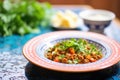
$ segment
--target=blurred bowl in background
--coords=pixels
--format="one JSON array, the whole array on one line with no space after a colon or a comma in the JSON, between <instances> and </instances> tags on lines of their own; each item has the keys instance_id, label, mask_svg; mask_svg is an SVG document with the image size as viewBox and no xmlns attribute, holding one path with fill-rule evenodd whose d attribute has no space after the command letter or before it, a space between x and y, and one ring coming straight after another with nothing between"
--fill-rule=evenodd
<instances>
[{"instance_id":1,"label":"blurred bowl in background","mask_svg":"<svg viewBox=\"0 0 120 80\"><path fill-rule=\"evenodd\" d=\"M115 14L113 12L106 10L99 9L96 9L92 10L85 10L79 13L79 15L83 20L84 24L89 28L89 31L100 33L103 33L105 28L109 26L111 22L115 17Z\"/></svg>"}]
</instances>

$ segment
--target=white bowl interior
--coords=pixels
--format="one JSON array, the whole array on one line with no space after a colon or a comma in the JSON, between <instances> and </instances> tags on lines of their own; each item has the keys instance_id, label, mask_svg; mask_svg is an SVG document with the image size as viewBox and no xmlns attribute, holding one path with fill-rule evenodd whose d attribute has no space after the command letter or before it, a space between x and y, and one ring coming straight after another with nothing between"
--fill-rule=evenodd
<instances>
[{"instance_id":1,"label":"white bowl interior","mask_svg":"<svg viewBox=\"0 0 120 80\"><path fill-rule=\"evenodd\" d=\"M115 14L113 12L106 10L94 9L96 10L86 10L79 13L79 16L84 19L88 20L97 21L107 21L111 20L115 18Z\"/></svg>"}]
</instances>

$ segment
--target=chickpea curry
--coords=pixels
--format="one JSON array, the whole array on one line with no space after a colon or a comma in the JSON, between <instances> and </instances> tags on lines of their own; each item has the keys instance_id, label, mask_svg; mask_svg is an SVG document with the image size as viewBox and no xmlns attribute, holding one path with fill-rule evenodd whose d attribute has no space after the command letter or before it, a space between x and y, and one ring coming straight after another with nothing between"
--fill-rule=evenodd
<instances>
[{"instance_id":1,"label":"chickpea curry","mask_svg":"<svg viewBox=\"0 0 120 80\"><path fill-rule=\"evenodd\" d=\"M98 50L98 47L91 43L89 43L86 39L78 38L80 39L70 38L72 39L63 40L57 43L52 47L49 48L45 54L45 58L46 57L51 60L57 62L69 64L82 64L94 62L102 58L103 56L102 52L99 48Z\"/></svg>"}]
</instances>

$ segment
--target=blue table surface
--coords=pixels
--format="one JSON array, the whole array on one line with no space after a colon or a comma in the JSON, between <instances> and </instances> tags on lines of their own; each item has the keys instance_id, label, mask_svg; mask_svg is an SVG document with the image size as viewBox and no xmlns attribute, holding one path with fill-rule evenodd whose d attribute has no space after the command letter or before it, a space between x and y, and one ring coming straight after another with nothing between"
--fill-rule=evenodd
<instances>
[{"instance_id":1,"label":"blue table surface","mask_svg":"<svg viewBox=\"0 0 120 80\"><path fill-rule=\"evenodd\" d=\"M22 48L25 43L32 38L39 35L50 32L56 31L58 31L50 26L44 27L39 26L41 27L40 28L41 32L37 34L32 34L34 33L23 35L25 36L15 35L4 37L0 37L0 55L1 53L0 58L0 80L18 80L18 76L19 78L19 80L27 80L26 76L25 78L24 69L25 67L28 62L23 56L22 53ZM119 37L120 32L120 28L119 26L114 23L116 22L112 22L111 25L104 30L105 35L114 39L119 42L120 42L120 35ZM119 67L117 74L112 76L105 80L120 80L120 69ZM79 25L79 28L75 30L83 31L87 31L86 26L82 25ZM77 13L77 14L83 10L84 10L83 8L80 8L76 9L72 9L73 11ZM62 8L58 9L61 10L65 10ZM24 77L19 77L22 76ZM21 64L22 62L22 66Z\"/></svg>"}]
</instances>

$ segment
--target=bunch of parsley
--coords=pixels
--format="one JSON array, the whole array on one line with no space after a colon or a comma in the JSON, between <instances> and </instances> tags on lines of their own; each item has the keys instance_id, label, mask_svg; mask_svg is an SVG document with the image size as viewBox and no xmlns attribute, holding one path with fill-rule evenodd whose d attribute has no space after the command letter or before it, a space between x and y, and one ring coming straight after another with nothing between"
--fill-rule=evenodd
<instances>
[{"instance_id":1,"label":"bunch of parsley","mask_svg":"<svg viewBox=\"0 0 120 80\"><path fill-rule=\"evenodd\" d=\"M48 24L50 18L49 14L50 16L51 12L50 14L51 6L49 3L40 3L35 0L2 0L2 1L0 0L0 36L7 36L15 34L23 35L29 33L38 33L40 30L38 26L40 25L44 26Z\"/></svg>"}]
</instances>

